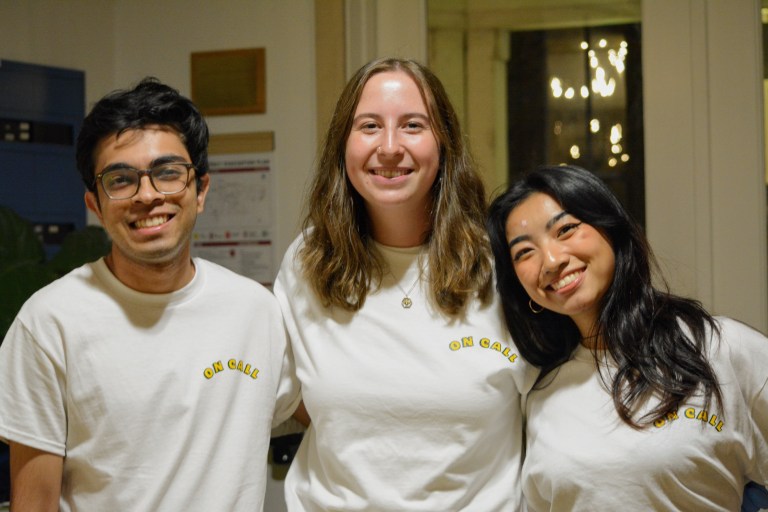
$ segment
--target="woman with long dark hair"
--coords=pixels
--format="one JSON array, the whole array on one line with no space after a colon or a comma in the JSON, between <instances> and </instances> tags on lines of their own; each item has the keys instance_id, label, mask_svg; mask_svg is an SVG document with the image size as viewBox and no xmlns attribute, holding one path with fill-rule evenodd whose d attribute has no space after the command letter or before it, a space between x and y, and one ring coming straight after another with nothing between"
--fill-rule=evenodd
<instances>
[{"instance_id":1,"label":"woman with long dark hair","mask_svg":"<svg viewBox=\"0 0 768 512\"><path fill-rule=\"evenodd\" d=\"M669 293L652 283L653 257L644 234L601 180L586 170L569 166L542 167L518 180L491 204L488 225L496 265L497 283L507 324L524 358L543 369L538 382L526 400L527 446L522 488L530 510L739 510L745 485L750 479L764 485L768 482L768 343L763 335L731 319L711 316L698 302Z\"/></svg>"}]
</instances>

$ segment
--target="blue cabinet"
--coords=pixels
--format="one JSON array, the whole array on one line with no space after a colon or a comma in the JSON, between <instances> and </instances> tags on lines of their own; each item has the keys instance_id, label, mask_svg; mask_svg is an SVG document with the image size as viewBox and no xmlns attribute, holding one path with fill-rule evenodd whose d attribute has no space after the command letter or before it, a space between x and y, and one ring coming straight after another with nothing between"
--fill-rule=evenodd
<instances>
[{"instance_id":1,"label":"blue cabinet","mask_svg":"<svg viewBox=\"0 0 768 512\"><path fill-rule=\"evenodd\" d=\"M65 233L85 227L84 189L75 165L75 142L85 112L84 75L82 71L0 60L0 204L13 208L21 216L31 221L42 238L49 256L55 252Z\"/></svg>"}]
</instances>

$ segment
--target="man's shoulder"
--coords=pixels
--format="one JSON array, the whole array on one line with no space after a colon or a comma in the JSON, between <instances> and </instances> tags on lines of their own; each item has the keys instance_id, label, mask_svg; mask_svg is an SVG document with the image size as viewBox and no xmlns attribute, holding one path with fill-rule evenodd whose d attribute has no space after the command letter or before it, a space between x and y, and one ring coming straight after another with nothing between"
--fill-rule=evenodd
<instances>
[{"instance_id":1,"label":"man's shoulder","mask_svg":"<svg viewBox=\"0 0 768 512\"><path fill-rule=\"evenodd\" d=\"M87 284L94 280L95 276L95 272L94 267L97 262L91 262L78 267L59 277L37 290L31 297L39 301L41 297L44 299L71 293L76 289L81 288L86 291L92 287Z\"/></svg>"},{"instance_id":2,"label":"man's shoulder","mask_svg":"<svg viewBox=\"0 0 768 512\"><path fill-rule=\"evenodd\" d=\"M211 261L200 258L195 258L195 263L205 274L205 280L212 286L218 288L227 288L233 291L249 292L261 295L272 296L271 292L263 285L254 279L244 276L218 264Z\"/></svg>"},{"instance_id":3,"label":"man's shoulder","mask_svg":"<svg viewBox=\"0 0 768 512\"><path fill-rule=\"evenodd\" d=\"M105 293L95 276L94 263L86 263L40 288L33 293L26 299L18 312L18 316L32 315L36 317L44 317L48 315L75 315L83 313L83 308L88 308L88 304L99 303L99 298L87 299Z\"/></svg>"}]
</instances>

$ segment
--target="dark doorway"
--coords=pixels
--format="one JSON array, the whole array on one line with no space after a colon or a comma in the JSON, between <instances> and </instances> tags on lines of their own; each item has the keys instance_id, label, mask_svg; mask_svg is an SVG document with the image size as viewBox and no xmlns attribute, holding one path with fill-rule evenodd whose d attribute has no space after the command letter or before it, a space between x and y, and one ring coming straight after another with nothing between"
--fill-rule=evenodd
<instances>
[{"instance_id":1,"label":"dark doorway","mask_svg":"<svg viewBox=\"0 0 768 512\"><path fill-rule=\"evenodd\" d=\"M508 64L509 141L508 145L510 181L541 164L569 164L581 166L595 173L606 182L637 221L644 225L644 157L641 52L641 33L639 24L582 28L510 32L511 57Z\"/></svg>"}]
</instances>

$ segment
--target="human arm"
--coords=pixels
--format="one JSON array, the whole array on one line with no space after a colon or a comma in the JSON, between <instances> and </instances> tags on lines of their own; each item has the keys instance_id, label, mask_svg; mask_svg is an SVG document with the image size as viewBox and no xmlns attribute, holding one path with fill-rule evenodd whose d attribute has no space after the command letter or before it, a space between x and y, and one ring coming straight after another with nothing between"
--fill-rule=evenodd
<instances>
[{"instance_id":1,"label":"human arm","mask_svg":"<svg viewBox=\"0 0 768 512\"><path fill-rule=\"evenodd\" d=\"M741 512L757 512L761 510L768 509L768 488L755 482L750 482L745 486L741 510ZM761 405L757 407L753 414L753 418L758 425L765 425L768 421L768 416L766 413L764 400ZM763 389L760 395L763 396L768 395L768 390Z\"/></svg>"},{"instance_id":2,"label":"human arm","mask_svg":"<svg viewBox=\"0 0 768 512\"><path fill-rule=\"evenodd\" d=\"M748 360L740 361L739 368L750 368L747 374L754 372L757 377L757 393L748 398L750 405L750 413L754 430L754 440L756 451L754 458L756 462L755 471L750 474L751 479L759 481L751 481L745 486L741 508L741 512L757 512L764 509L768 509L768 490L765 485L768 474L765 464L765 460L768 453L768 385L764 371L765 364L768 360L768 340L761 334L742 325L738 325L744 333L742 340L746 344L745 356Z\"/></svg>"},{"instance_id":3,"label":"human arm","mask_svg":"<svg viewBox=\"0 0 768 512\"><path fill-rule=\"evenodd\" d=\"M63 467L63 457L18 443L10 442L11 503L11 512L38 511L58 511Z\"/></svg>"},{"instance_id":4,"label":"human arm","mask_svg":"<svg viewBox=\"0 0 768 512\"><path fill-rule=\"evenodd\" d=\"M303 399L299 404L296 410L293 414L293 418L303 425L305 428L310 426L311 419L306 409Z\"/></svg>"},{"instance_id":5,"label":"human arm","mask_svg":"<svg viewBox=\"0 0 768 512\"><path fill-rule=\"evenodd\" d=\"M284 361L283 374L289 375L293 398L291 402L291 417L305 428L309 427L310 419L305 407L301 393L301 386L296 373L296 362L292 342L300 337L297 327L293 304L289 297L296 295L296 278L297 269L294 268L298 239L291 244L286 253L275 281L273 289L281 314L284 324L284 333L286 341L286 359L287 365Z\"/></svg>"}]
</instances>

